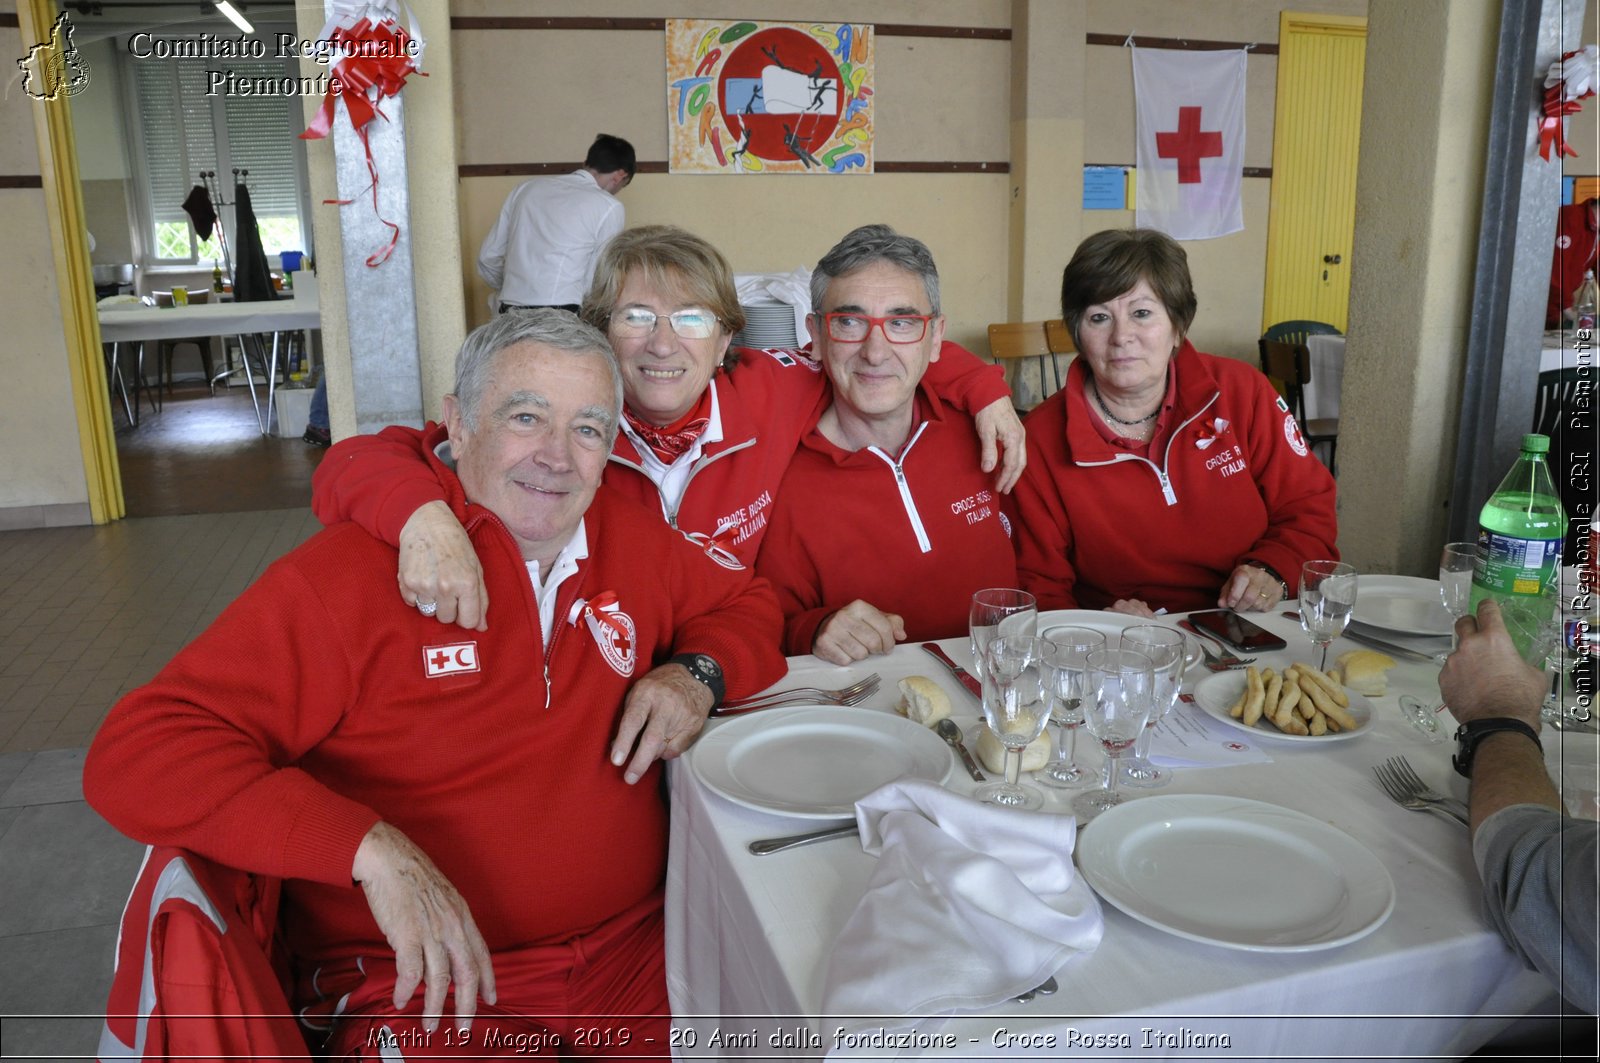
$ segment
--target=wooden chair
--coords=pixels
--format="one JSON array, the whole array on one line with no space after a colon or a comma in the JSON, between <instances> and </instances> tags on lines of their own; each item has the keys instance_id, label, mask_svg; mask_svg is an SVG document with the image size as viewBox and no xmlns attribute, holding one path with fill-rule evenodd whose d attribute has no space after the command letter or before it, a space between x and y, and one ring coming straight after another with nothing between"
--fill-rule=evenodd
<instances>
[{"instance_id":1,"label":"wooden chair","mask_svg":"<svg viewBox=\"0 0 1600 1063\"><path fill-rule=\"evenodd\" d=\"M987 327L991 355L996 361L1038 358L1040 389L1041 400L1060 388L1061 382L1054 355L1048 336L1045 321L992 323ZM1045 373L1047 362L1056 385L1047 390Z\"/></svg>"},{"instance_id":2,"label":"wooden chair","mask_svg":"<svg viewBox=\"0 0 1600 1063\"><path fill-rule=\"evenodd\" d=\"M191 344L198 348L208 384L213 374L212 337L192 337L163 340L159 341L157 357L160 383L168 395L172 392L172 363L175 350L180 345ZM208 304L212 293L210 289L197 289L188 293L188 300L191 305ZM174 305L171 292L154 292L158 307L170 307Z\"/></svg>"},{"instance_id":3,"label":"wooden chair","mask_svg":"<svg viewBox=\"0 0 1600 1063\"><path fill-rule=\"evenodd\" d=\"M1045 322L1047 341L1052 353L1058 355L1074 355L1078 354L1073 336L1064 319L1052 319Z\"/></svg>"},{"instance_id":4,"label":"wooden chair","mask_svg":"<svg viewBox=\"0 0 1600 1063\"><path fill-rule=\"evenodd\" d=\"M1307 419L1303 390L1310 378L1310 356L1304 342L1292 343L1263 338L1259 342L1261 369L1279 388L1300 425L1307 444L1313 448L1325 442L1329 447L1328 468L1336 474L1336 453L1339 424L1339 418Z\"/></svg>"}]
</instances>

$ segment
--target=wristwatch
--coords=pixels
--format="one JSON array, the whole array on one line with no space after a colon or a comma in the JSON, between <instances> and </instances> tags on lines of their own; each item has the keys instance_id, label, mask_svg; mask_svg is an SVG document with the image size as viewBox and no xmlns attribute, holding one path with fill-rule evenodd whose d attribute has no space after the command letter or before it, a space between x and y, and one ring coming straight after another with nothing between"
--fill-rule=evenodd
<instances>
[{"instance_id":1,"label":"wristwatch","mask_svg":"<svg viewBox=\"0 0 1600 1063\"><path fill-rule=\"evenodd\" d=\"M713 695L713 707L724 701L725 687L723 671L720 665L715 659L704 653L682 653L670 657L667 663L675 663L684 667L694 679L707 687Z\"/></svg>"},{"instance_id":2,"label":"wristwatch","mask_svg":"<svg viewBox=\"0 0 1600 1063\"><path fill-rule=\"evenodd\" d=\"M1474 720L1460 725L1455 735L1459 750L1452 758L1452 763L1456 771L1464 777L1470 778L1477 745L1491 734L1502 732L1518 733L1526 736L1542 751L1542 744L1535 729L1523 721L1507 717L1495 717Z\"/></svg>"}]
</instances>

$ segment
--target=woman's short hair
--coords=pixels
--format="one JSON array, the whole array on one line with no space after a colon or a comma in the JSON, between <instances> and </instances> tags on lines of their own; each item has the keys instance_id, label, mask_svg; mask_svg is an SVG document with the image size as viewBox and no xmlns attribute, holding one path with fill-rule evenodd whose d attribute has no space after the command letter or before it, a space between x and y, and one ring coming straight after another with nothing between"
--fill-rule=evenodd
<instances>
[{"instance_id":1,"label":"woman's short hair","mask_svg":"<svg viewBox=\"0 0 1600 1063\"><path fill-rule=\"evenodd\" d=\"M613 441L620 424L620 412L623 401L622 379L614 353L604 333L566 311L553 308L528 308L497 315L487 323L470 332L457 354L454 393L468 429L477 429L483 393L487 390L495 355L525 341L556 349L575 356L597 357L604 363L614 385L608 443Z\"/></svg>"},{"instance_id":2,"label":"woman's short hair","mask_svg":"<svg viewBox=\"0 0 1600 1063\"><path fill-rule=\"evenodd\" d=\"M1103 304L1130 291L1142 280L1147 281L1166 310L1180 338L1185 337L1198 308L1184 248L1167 234L1153 229L1113 229L1095 233L1081 242L1063 273L1061 300L1062 315L1080 350L1079 327L1087 307Z\"/></svg>"},{"instance_id":3,"label":"woman's short hair","mask_svg":"<svg viewBox=\"0 0 1600 1063\"><path fill-rule=\"evenodd\" d=\"M828 287L834 279L854 272L876 261L884 261L917 275L923 283L932 315L941 314L939 275L930 249L920 240L899 233L886 224L872 224L859 227L849 233L824 255L812 273L810 288L813 312L820 315L826 312L823 305Z\"/></svg>"},{"instance_id":4,"label":"woman's short hair","mask_svg":"<svg viewBox=\"0 0 1600 1063\"><path fill-rule=\"evenodd\" d=\"M629 272L638 269L652 286L666 291L681 290L689 301L713 311L729 335L745 328L745 315L739 303L730 267L722 254L705 240L681 228L668 225L650 225L625 230L607 243L600 253L592 285L584 299L580 315L602 331L606 330Z\"/></svg>"}]
</instances>

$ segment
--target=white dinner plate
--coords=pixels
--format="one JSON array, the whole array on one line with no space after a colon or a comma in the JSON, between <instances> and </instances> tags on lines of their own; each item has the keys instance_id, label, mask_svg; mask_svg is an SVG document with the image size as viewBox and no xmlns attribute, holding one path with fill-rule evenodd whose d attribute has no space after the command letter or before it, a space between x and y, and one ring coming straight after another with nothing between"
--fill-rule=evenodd
<instances>
[{"instance_id":1,"label":"white dinner plate","mask_svg":"<svg viewBox=\"0 0 1600 1063\"><path fill-rule=\"evenodd\" d=\"M1358 593L1352 616L1354 620L1368 626L1401 633L1426 636L1448 636L1452 633L1454 620L1442 605L1438 580L1405 576L1383 575L1360 575L1358 579Z\"/></svg>"},{"instance_id":2,"label":"white dinner plate","mask_svg":"<svg viewBox=\"0 0 1600 1063\"><path fill-rule=\"evenodd\" d=\"M1291 743L1318 744L1348 740L1365 735L1371 729L1372 705L1366 696L1344 687L1350 702L1347 711L1359 725L1352 731L1330 732L1321 736L1286 734L1264 719L1249 728L1228 713L1244 689L1247 673L1242 669L1212 674L1195 688L1196 703L1209 715L1245 733Z\"/></svg>"},{"instance_id":3,"label":"white dinner plate","mask_svg":"<svg viewBox=\"0 0 1600 1063\"><path fill-rule=\"evenodd\" d=\"M952 751L932 730L899 716L870 709L815 706L798 706L757 711L722 724L699 738L688 755L691 768L708 787L740 805L802 818L835 819L855 816L855 801L889 782L908 776L943 784L953 766Z\"/></svg>"},{"instance_id":4,"label":"white dinner plate","mask_svg":"<svg viewBox=\"0 0 1600 1063\"><path fill-rule=\"evenodd\" d=\"M1256 952L1303 952L1345 945L1370 933L1384 922L1394 906L1395 890L1391 876L1370 850L1343 832L1312 816L1264 802L1218 795L1178 794L1141 797L1100 814L1080 833L1076 862L1095 891L1112 905L1143 923L1191 940Z\"/></svg>"},{"instance_id":5,"label":"white dinner plate","mask_svg":"<svg viewBox=\"0 0 1600 1063\"><path fill-rule=\"evenodd\" d=\"M1178 629L1160 618L1154 619L1136 617L1105 611L1076 609L1047 611L1038 614L1038 634L1048 640L1050 629L1063 626L1087 627L1105 634L1110 648L1114 648L1122 632L1130 626L1152 624ZM1200 643L1192 636L1180 631L1185 636L1185 650L1186 672L1200 664L1203 656Z\"/></svg>"}]
</instances>

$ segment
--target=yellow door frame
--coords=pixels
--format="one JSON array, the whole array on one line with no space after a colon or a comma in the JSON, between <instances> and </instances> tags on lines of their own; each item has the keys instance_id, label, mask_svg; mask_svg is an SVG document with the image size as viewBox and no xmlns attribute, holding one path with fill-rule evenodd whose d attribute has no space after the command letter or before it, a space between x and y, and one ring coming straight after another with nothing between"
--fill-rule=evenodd
<instances>
[{"instance_id":1,"label":"yellow door frame","mask_svg":"<svg viewBox=\"0 0 1600 1063\"><path fill-rule=\"evenodd\" d=\"M121 518L125 512L96 305L70 106L65 92L38 103L35 132L56 274L62 321L92 522L98 524ZM18 0L19 29L25 46L48 44L58 11L52 0Z\"/></svg>"}]
</instances>

